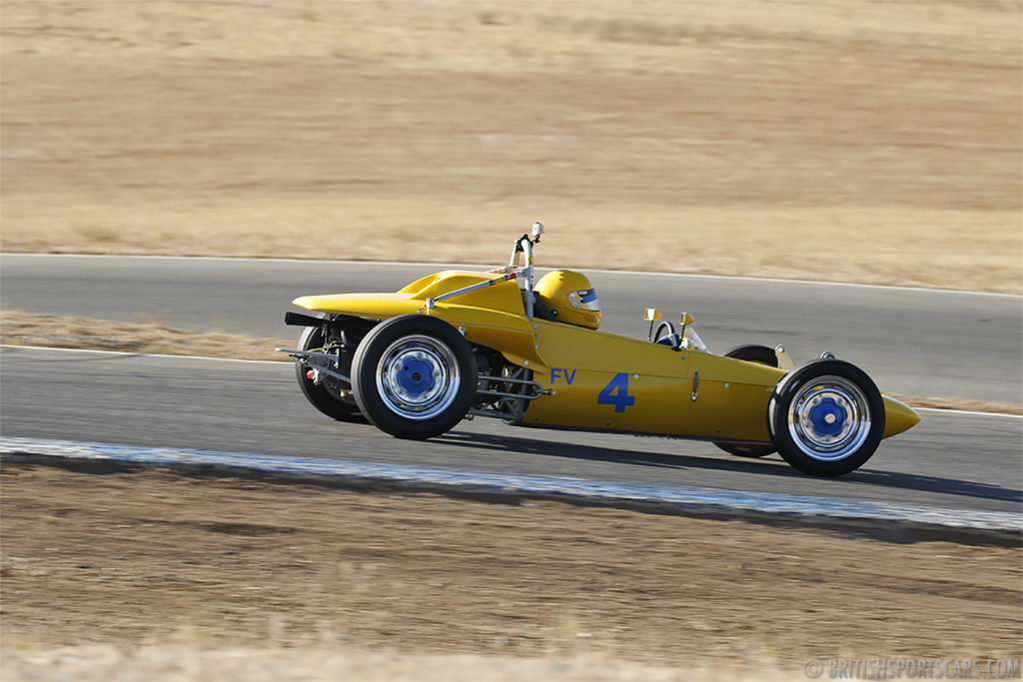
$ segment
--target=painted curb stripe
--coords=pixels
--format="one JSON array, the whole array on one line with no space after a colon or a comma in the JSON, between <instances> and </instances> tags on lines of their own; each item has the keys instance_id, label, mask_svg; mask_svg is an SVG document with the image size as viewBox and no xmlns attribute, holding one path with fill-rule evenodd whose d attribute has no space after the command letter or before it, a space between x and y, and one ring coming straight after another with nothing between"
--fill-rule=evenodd
<instances>
[{"instance_id":1,"label":"painted curb stripe","mask_svg":"<svg viewBox=\"0 0 1023 682\"><path fill-rule=\"evenodd\" d=\"M88 460L105 460L151 466L194 467L213 467L279 474L387 482L411 486L442 486L474 491L555 495L594 500L648 503L688 508L717 508L722 511L775 514L836 519L881 521L890 523L997 531L1023 532L1023 514L861 502L831 498L697 487L647 485L594 481L570 477L526 475L382 464L357 461L185 449L140 447L100 443L5 437L0 442L0 455L29 455Z\"/></svg>"}]
</instances>

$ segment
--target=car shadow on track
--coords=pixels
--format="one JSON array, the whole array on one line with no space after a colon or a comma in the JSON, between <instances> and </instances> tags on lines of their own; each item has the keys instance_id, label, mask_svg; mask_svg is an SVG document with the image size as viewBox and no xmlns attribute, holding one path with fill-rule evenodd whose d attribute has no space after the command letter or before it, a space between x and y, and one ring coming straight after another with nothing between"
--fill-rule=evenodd
<instances>
[{"instance_id":1,"label":"car shadow on track","mask_svg":"<svg viewBox=\"0 0 1023 682\"><path fill-rule=\"evenodd\" d=\"M1019 503L1023 502L1023 494L1020 490L991 484L934 476L866 469L861 469L839 478L825 479L811 477L796 470L772 455L770 459L730 459L682 454L668 454L585 445L513 436L503 436L455 431L433 440L447 445L509 451L517 453L620 464L656 467L683 470L690 469L757 474L825 483L830 489L828 495L838 492L834 486L867 485Z\"/></svg>"},{"instance_id":2,"label":"car shadow on track","mask_svg":"<svg viewBox=\"0 0 1023 682\"><path fill-rule=\"evenodd\" d=\"M521 437L513 437L454 431L431 440L449 445L478 448L485 447L489 450L503 450L516 453L554 457L675 469L700 469L769 474L787 477L799 477L804 476L776 459L720 459L682 454L668 454L630 450Z\"/></svg>"},{"instance_id":3,"label":"car shadow on track","mask_svg":"<svg viewBox=\"0 0 1023 682\"><path fill-rule=\"evenodd\" d=\"M840 483L866 483L872 485L885 486L908 490L917 490L936 493L1012 502L1019 504L1023 502L1023 491L985 483L940 477L896 472L872 470L867 469L854 472L836 480Z\"/></svg>"}]
</instances>

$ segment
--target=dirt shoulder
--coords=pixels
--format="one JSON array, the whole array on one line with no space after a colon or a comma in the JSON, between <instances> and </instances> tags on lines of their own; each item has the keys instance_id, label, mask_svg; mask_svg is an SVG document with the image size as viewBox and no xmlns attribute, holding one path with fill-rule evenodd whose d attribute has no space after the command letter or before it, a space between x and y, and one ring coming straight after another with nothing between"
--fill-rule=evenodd
<instances>
[{"instance_id":1,"label":"dirt shoulder","mask_svg":"<svg viewBox=\"0 0 1023 682\"><path fill-rule=\"evenodd\" d=\"M101 3L82 1L9 0L1 9L3 249L11 251L233 255L489 263L504 257L507 240L539 218L548 224L544 264L916 285L1020 293L1023 289L1021 66L1018 2L779 0L769 3L596 0L491 2L351 3L330 0Z\"/></svg>"},{"instance_id":2,"label":"dirt shoulder","mask_svg":"<svg viewBox=\"0 0 1023 682\"><path fill-rule=\"evenodd\" d=\"M349 647L357 649L534 656L595 654L658 666L692 666L696 662L745 668L761 666L795 674L809 657L1007 657L1020 656L1021 550L930 541L908 545L730 521L705 520L547 502L491 504L427 494L362 493L332 488L230 478L200 478L163 471L97 474L5 463L2 472L2 632L6 647L49 647L76 644L128 647L189 637L199 647Z\"/></svg>"}]
</instances>

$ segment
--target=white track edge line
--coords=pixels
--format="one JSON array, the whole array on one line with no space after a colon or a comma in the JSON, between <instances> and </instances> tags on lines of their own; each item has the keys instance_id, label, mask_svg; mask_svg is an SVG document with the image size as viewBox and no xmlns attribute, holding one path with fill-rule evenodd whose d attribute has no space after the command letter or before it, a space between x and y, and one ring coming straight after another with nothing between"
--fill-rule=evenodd
<instances>
[{"instance_id":1,"label":"white track edge line","mask_svg":"<svg viewBox=\"0 0 1023 682\"><path fill-rule=\"evenodd\" d=\"M91 353L124 356L146 357L197 360L288 366L285 361L257 360L203 356L165 354L139 353L106 350L9 344L0 344L0 349L19 349L49 351ZM933 408L911 408L915 411L921 411L939 414L951 414L969 416L1005 417L1010 418L1023 419L1023 415L1003 413Z\"/></svg>"},{"instance_id":2,"label":"white track edge line","mask_svg":"<svg viewBox=\"0 0 1023 682\"><path fill-rule=\"evenodd\" d=\"M881 503L834 498L689 486L672 486L595 481L563 476L521 475L297 456L293 457L174 448L160 448L59 440L5 437L0 442L0 454L49 456L71 459L116 461L155 466L219 467L292 475L386 481L406 485L444 486L479 491L557 495L595 500L659 504L692 509L727 509L737 513L774 514L802 517L908 524L920 526L987 531L1023 532L1023 513L960 509Z\"/></svg>"},{"instance_id":3,"label":"white track edge line","mask_svg":"<svg viewBox=\"0 0 1023 682\"><path fill-rule=\"evenodd\" d=\"M9 256L98 258L174 260L193 260L223 262L303 263L372 266L396 266L489 269L494 264L449 263L440 261L430 262L368 261L315 259L194 256L182 256L131 254L22 253L1 253L5 257ZM891 285L860 283L743 276L605 269L580 267L590 273L633 275L678 278L698 278L720 280L731 280L756 283L776 283L806 285L818 285L904 291L1002 297L1021 299L1023 296L1008 293ZM553 265L549 269L555 269L563 266ZM544 271L547 266L537 268Z\"/></svg>"},{"instance_id":4,"label":"white track edge line","mask_svg":"<svg viewBox=\"0 0 1023 682\"><path fill-rule=\"evenodd\" d=\"M935 414L953 414L967 416L981 416L1002 417L1019 419L1023 419L1023 415L1007 413L989 412L935 408L916 407L911 409L917 412L925 412Z\"/></svg>"}]
</instances>

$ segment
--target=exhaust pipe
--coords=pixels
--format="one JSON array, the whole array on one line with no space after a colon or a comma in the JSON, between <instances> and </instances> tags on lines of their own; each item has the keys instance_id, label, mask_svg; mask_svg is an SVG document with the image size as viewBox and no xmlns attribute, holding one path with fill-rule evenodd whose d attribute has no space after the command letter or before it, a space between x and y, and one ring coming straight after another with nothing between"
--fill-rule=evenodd
<instances>
[{"instance_id":1,"label":"exhaust pipe","mask_svg":"<svg viewBox=\"0 0 1023 682\"><path fill-rule=\"evenodd\" d=\"M285 313L285 324L292 326L313 327L320 326L325 321L321 318L290 311Z\"/></svg>"}]
</instances>

